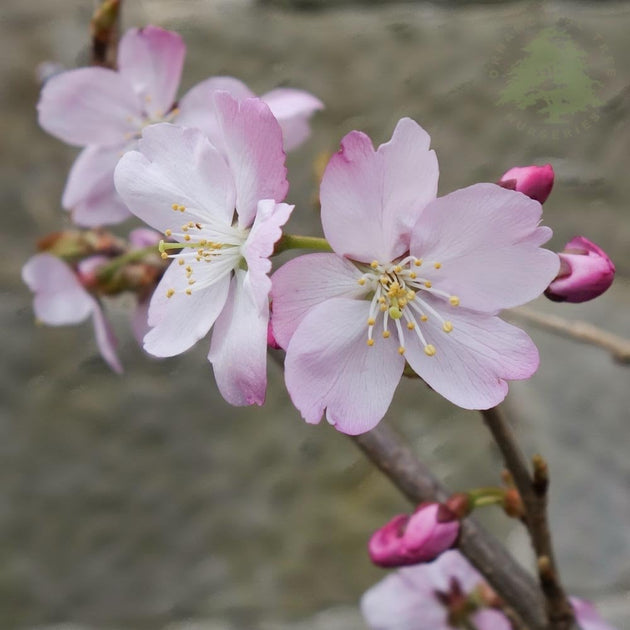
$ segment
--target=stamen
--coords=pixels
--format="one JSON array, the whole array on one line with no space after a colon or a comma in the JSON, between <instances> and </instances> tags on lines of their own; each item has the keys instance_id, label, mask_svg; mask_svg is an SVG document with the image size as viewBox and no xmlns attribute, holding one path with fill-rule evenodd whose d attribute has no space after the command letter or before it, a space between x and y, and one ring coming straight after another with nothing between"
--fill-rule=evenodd
<instances>
[{"instance_id":1,"label":"stamen","mask_svg":"<svg viewBox=\"0 0 630 630\"><path fill-rule=\"evenodd\" d=\"M369 338L367 341L367 345L370 347L374 346L375 341L374 340L373 338Z\"/></svg>"},{"instance_id":2,"label":"stamen","mask_svg":"<svg viewBox=\"0 0 630 630\"><path fill-rule=\"evenodd\" d=\"M386 330L385 329L382 333L382 337L385 339L389 338L391 334L390 331Z\"/></svg>"},{"instance_id":3,"label":"stamen","mask_svg":"<svg viewBox=\"0 0 630 630\"><path fill-rule=\"evenodd\" d=\"M399 346L398 351L399 354L402 355L404 354L406 350L404 346Z\"/></svg>"},{"instance_id":4,"label":"stamen","mask_svg":"<svg viewBox=\"0 0 630 630\"><path fill-rule=\"evenodd\" d=\"M434 267L436 270L441 268L442 264L439 262L435 262L434 265Z\"/></svg>"},{"instance_id":5,"label":"stamen","mask_svg":"<svg viewBox=\"0 0 630 630\"><path fill-rule=\"evenodd\" d=\"M171 298L175 293L175 291L173 288L169 288L166 294L167 298Z\"/></svg>"},{"instance_id":6,"label":"stamen","mask_svg":"<svg viewBox=\"0 0 630 630\"><path fill-rule=\"evenodd\" d=\"M443 323L442 327L443 331L447 333L450 333L453 329L453 323L447 320Z\"/></svg>"},{"instance_id":7,"label":"stamen","mask_svg":"<svg viewBox=\"0 0 630 630\"><path fill-rule=\"evenodd\" d=\"M424 347L424 351L427 356L431 357L435 355L436 353L436 347L431 344L429 344Z\"/></svg>"},{"instance_id":8,"label":"stamen","mask_svg":"<svg viewBox=\"0 0 630 630\"><path fill-rule=\"evenodd\" d=\"M459 297L453 295L449 297L449 302L453 307L459 306L460 302L460 301Z\"/></svg>"}]
</instances>

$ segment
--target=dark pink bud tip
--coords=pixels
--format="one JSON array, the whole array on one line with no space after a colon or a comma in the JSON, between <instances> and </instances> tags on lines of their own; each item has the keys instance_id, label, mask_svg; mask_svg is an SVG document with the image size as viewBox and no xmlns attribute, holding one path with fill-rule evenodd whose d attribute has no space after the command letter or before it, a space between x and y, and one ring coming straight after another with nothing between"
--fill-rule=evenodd
<instances>
[{"instance_id":1,"label":"dark pink bud tip","mask_svg":"<svg viewBox=\"0 0 630 630\"><path fill-rule=\"evenodd\" d=\"M506 172L501 178L498 184L502 187L520 192L541 203L542 204L548 197L552 189L554 181L554 172L550 163L543 166L538 166L534 165L521 167L514 167Z\"/></svg>"},{"instance_id":2,"label":"dark pink bud tip","mask_svg":"<svg viewBox=\"0 0 630 630\"><path fill-rule=\"evenodd\" d=\"M375 532L369 541L369 553L372 560L375 564L385 567L405 566L432 561L454 544L459 534L460 524L448 509L437 503L431 503L420 506L411 516L403 515L398 515L386 525ZM445 519L447 513L454 518Z\"/></svg>"},{"instance_id":3,"label":"dark pink bud tip","mask_svg":"<svg viewBox=\"0 0 630 630\"><path fill-rule=\"evenodd\" d=\"M578 303L594 299L606 291L612 284L615 272L615 266L604 251L586 238L579 236L568 242L563 251L559 253L561 264L559 274L546 290L545 294L550 300Z\"/></svg>"}]
</instances>

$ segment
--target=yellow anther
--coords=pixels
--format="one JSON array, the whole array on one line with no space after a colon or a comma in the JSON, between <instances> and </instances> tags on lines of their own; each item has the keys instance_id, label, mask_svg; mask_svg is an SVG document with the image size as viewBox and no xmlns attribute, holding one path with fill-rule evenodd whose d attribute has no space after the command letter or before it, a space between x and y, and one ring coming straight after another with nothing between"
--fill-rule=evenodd
<instances>
[{"instance_id":1,"label":"yellow anther","mask_svg":"<svg viewBox=\"0 0 630 630\"><path fill-rule=\"evenodd\" d=\"M187 234L184 236L184 240L189 241L191 240L191 238L189 234Z\"/></svg>"},{"instance_id":2,"label":"yellow anther","mask_svg":"<svg viewBox=\"0 0 630 630\"><path fill-rule=\"evenodd\" d=\"M434 268L436 269L440 269L442 265L440 262L435 262L434 264Z\"/></svg>"},{"instance_id":3,"label":"yellow anther","mask_svg":"<svg viewBox=\"0 0 630 630\"><path fill-rule=\"evenodd\" d=\"M189 265L187 265L186 268L186 272L191 273L192 273L192 267Z\"/></svg>"},{"instance_id":4,"label":"yellow anther","mask_svg":"<svg viewBox=\"0 0 630 630\"><path fill-rule=\"evenodd\" d=\"M415 279L417 278L417 274L414 272L410 272L409 276L411 279Z\"/></svg>"},{"instance_id":5,"label":"yellow anther","mask_svg":"<svg viewBox=\"0 0 630 630\"><path fill-rule=\"evenodd\" d=\"M415 327L415 323L411 321L407 323L407 327L409 330L413 330Z\"/></svg>"},{"instance_id":6,"label":"yellow anther","mask_svg":"<svg viewBox=\"0 0 630 630\"><path fill-rule=\"evenodd\" d=\"M188 227L185 223L181 228L181 229L183 232L187 232L188 231Z\"/></svg>"},{"instance_id":7,"label":"yellow anther","mask_svg":"<svg viewBox=\"0 0 630 630\"><path fill-rule=\"evenodd\" d=\"M172 234L172 230L170 229L166 229L164 233L166 235L164 236L170 237Z\"/></svg>"},{"instance_id":8,"label":"yellow anther","mask_svg":"<svg viewBox=\"0 0 630 630\"><path fill-rule=\"evenodd\" d=\"M190 221L191 222L187 222L189 223L187 224L189 228L197 227L196 226L196 224L194 222Z\"/></svg>"},{"instance_id":9,"label":"yellow anther","mask_svg":"<svg viewBox=\"0 0 630 630\"><path fill-rule=\"evenodd\" d=\"M183 213L186 209L187 208L183 205L179 205L178 208L179 211Z\"/></svg>"},{"instance_id":10,"label":"yellow anther","mask_svg":"<svg viewBox=\"0 0 630 630\"><path fill-rule=\"evenodd\" d=\"M381 276L379 280L380 280L381 284L386 285L388 285L387 284L389 280L387 277L388 276Z\"/></svg>"},{"instance_id":11,"label":"yellow anther","mask_svg":"<svg viewBox=\"0 0 630 630\"><path fill-rule=\"evenodd\" d=\"M374 343L374 339L368 339L367 341L367 345L371 347L372 346L373 346L375 342Z\"/></svg>"},{"instance_id":12,"label":"yellow anther","mask_svg":"<svg viewBox=\"0 0 630 630\"><path fill-rule=\"evenodd\" d=\"M370 263L370 267L373 269L376 269L379 265L378 261L375 260Z\"/></svg>"},{"instance_id":13,"label":"yellow anther","mask_svg":"<svg viewBox=\"0 0 630 630\"><path fill-rule=\"evenodd\" d=\"M178 264L181 266L185 264L185 262L183 258L181 258L178 260Z\"/></svg>"},{"instance_id":14,"label":"yellow anther","mask_svg":"<svg viewBox=\"0 0 630 630\"><path fill-rule=\"evenodd\" d=\"M421 315L420 319L423 323L424 322L428 321L428 316L426 315Z\"/></svg>"},{"instance_id":15,"label":"yellow anther","mask_svg":"<svg viewBox=\"0 0 630 630\"><path fill-rule=\"evenodd\" d=\"M362 286L364 286L366 281L365 282L365 278L361 278L358 280L358 284Z\"/></svg>"},{"instance_id":16,"label":"yellow anther","mask_svg":"<svg viewBox=\"0 0 630 630\"><path fill-rule=\"evenodd\" d=\"M201 239L199 242L200 246L206 246L208 243L209 242L205 239Z\"/></svg>"},{"instance_id":17,"label":"yellow anther","mask_svg":"<svg viewBox=\"0 0 630 630\"><path fill-rule=\"evenodd\" d=\"M394 272L397 273L403 272L402 271L402 267L400 265L396 265L394 268Z\"/></svg>"},{"instance_id":18,"label":"yellow anther","mask_svg":"<svg viewBox=\"0 0 630 630\"><path fill-rule=\"evenodd\" d=\"M399 308L395 306L391 306L389 309L389 316L393 319L397 320L401 318L402 314Z\"/></svg>"},{"instance_id":19,"label":"yellow anther","mask_svg":"<svg viewBox=\"0 0 630 630\"><path fill-rule=\"evenodd\" d=\"M178 211L179 209L179 205L175 203L173 203L171 207L174 211Z\"/></svg>"},{"instance_id":20,"label":"yellow anther","mask_svg":"<svg viewBox=\"0 0 630 630\"><path fill-rule=\"evenodd\" d=\"M442 328L444 332L449 333L453 330L453 326L452 322L448 321L444 321Z\"/></svg>"},{"instance_id":21,"label":"yellow anther","mask_svg":"<svg viewBox=\"0 0 630 630\"><path fill-rule=\"evenodd\" d=\"M369 318L367 322L369 326L373 326L375 323L375 319L373 318Z\"/></svg>"},{"instance_id":22,"label":"yellow anther","mask_svg":"<svg viewBox=\"0 0 630 630\"><path fill-rule=\"evenodd\" d=\"M398 351L399 354L402 355L405 353L405 348L403 346L399 346Z\"/></svg>"},{"instance_id":23,"label":"yellow anther","mask_svg":"<svg viewBox=\"0 0 630 630\"><path fill-rule=\"evenodd\" d=\"M185 291L186 294L188 295L192 295L192 290L189 288L188 287Z\"/></svg>"},{"instance_id":24,"label":"yellow anther","mask_svg":"<svg viewBox=\"0 0 630 630\"><path fill-rule=\"evenodd\" d=\"M410 301L412 301L415 297L416 294L415 291L411 290L410 289L407 293L407 299Z\"/></svg>"},{"instance_id":25,"label":"yellow anther","mask_svg":"<svg viewBox=\"0 0 630 630\"><path fill-rule=\"evenodd\" d=\"M398 302L400 308L404 308L407 304L407 300L404 298L400 298Z\"/></svg>"},{"instance_id":26,"label":"yellow anther","mask_svg":"<svg viewBox=\"0 0 630 630\"><path fill-rule=\"evenodd\" d=\"M429 281L425 281L424 284L425 287L428 288L432 288L432 283Z\"/></svg>"},{"instance_id":27,"label":"yellow anther","mask_svg":"<svg viewBox=\"0 0 630 630\"><path fill-rule=\"evenodd\" d=\"M385 304L386 302L386 301L385 297L381 296L378 300L379 304Z\"/></svg>"},{"instance_id":28,"label":"yellow anther","mask_svg":"<svg viewBox=\"0 0 630 630\"><path fill-rule=\"evenodd\" d=\"M175 293L175 291L173 288L169 288L166 293L167 298L171 298Z\"/></svg>"},{"instance_id":29,"label":"yellow anther","mask_svg":"<svg viewBox=\"0 0 630 630\"><path fill-rule=\"evenodd\" d=\"M417 259L414 261L414 265L417 267L420 267L422 265L423 261L422 259Z\"/></svg>"},{"instance_id":30,"label":"yellow anther","mask_svg":"<svg viewBox=\"0 0 630 630\"><path fill-rule=\"evenodd\" d=\"M429 344L424 347L424 351L427 356L431 357L435 355L436 353L436 348L431 344Z\"/></svg>"},{"instance_id":31,"label":"yellow anther","mask_svg":"<svg viewBox=\"0 0 630 630\"><path fill-rule=\"evenodd\" d=\"M449 303L453 306L459 306L460 302L460 299L456 296L450 296L449 301Z\"/></svg>"},{"instance_id":32,"label":"yellow anther","mask_svg":"<svg viewBox=\"0 0 630 630\"><path fill-rule=\"evenodd\" d=\"M190 279L192 280L188 280L188 284L190 285L194 285L196 282L197 281Z\"/></svg>"},{"instance_id":33,"label":"yellow anther","mask_svg":"<svg viewBox=\"0 0 630 630\"><path fill-rule=\"evenodd\" d=\"M162 252L161 254L161 258L164 260L168 259L168 254L166 252Z\"/></svg>"},{"instance_id":34,"label":"yellow anther","mask_svg":"<svg viewBox=\"0 0 630 630\"><path fill-rule=\"evenodd\" d=\"M385 339L389 338L391 333L389 333L391 332L386 330L382 332L382 337Z\"/></svg>"},{"instance_id":35,"label":"yellow anther","mask_svg":"<svg viewBox=\"0 0 630 630\"><path fill-rule=\"evenodd\" d=\"M384 302L379 308L380 311L383 312L388 311L387 306Z\"/></svg>"}]
</instances>

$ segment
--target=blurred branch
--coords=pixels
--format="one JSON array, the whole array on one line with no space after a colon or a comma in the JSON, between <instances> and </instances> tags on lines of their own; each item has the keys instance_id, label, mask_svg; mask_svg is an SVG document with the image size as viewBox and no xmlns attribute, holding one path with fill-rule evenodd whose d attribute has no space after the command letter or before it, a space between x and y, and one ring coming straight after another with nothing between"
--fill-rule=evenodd
<instances>
[{"instance_id":1,"label":"blurred branch","mask_svg":"<svg viewBox=\"0 0 630 630\"><path fill-rule=\"evenodd\" d=\"M584 343L597 346L610 352L615 360L624 364L630 363L630 340L621 337L599 328L589 323L581 321L571 321L555 315L551 315L520 307L505 312L506 316L515 318L532 324L542 329L557 333L562 336Z\"/></svg>"},{"instance_id":2,"label":"blurred branch","mask_svg":"<svg viewBox=\"0 0 630 630\"><path fill-rule=\"evenodd\" d=\"M101 0L93 15L90 26L92 45L92 53L91 60L93 65L116 69L117 51L119 36L120 16L122 0Z\"/></svg>"},{"instance_id":3,"label":"blurred branch","mask_svg":"<svg viewBox=\"0 0 630 630\"><path fill-rule=\"evenodd\" d=\"M547 465L544 459L539 455L533 458L534 470L532 475L529 464L518 443L513 432L501 410L496 407L491 409L481 411L484 420L500 450L507 468L511 474L525 507L525 521L536 557L541 587L546 600L547 616L549 620L549 630L571 630L574 626L574 617L572 608L561 583L554 555L547 511L547 492L549 483Z\"/></svg>"},{"instance_id":4,"label":"blurred branch","mask_svg":"<svg viewBox=\"0 0 630 630\"><path fill-rule=\"evenodd\" d=\"M479 526L474 519L467 518L462 523L459 545L460 550L484 577L497 593L522 620L529 630L546 630L547 626L543 603L538 587L532 578L508 553L499 541ZM451 493L438 481L424 464L417 459L409 448L405 446L393 431L382 423L366 434L350 437L364 453L393 483L414 504L430 500L445 501Z\"/></svg>"}]
</instances>

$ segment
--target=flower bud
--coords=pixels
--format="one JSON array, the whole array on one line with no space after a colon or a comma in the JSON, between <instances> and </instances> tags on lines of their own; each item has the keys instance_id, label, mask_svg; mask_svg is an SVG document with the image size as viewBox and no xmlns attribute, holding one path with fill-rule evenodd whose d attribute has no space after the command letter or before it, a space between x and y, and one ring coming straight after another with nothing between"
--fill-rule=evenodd
<instances>
[{"instance_id":1,"label":"flower bud","mask_svg":"<svg viewBox=\"0 0 630 630\"><path fill-rule=\"evenodd\" d=\"M534 165L521 167L514 167L503 174L498 184L503 187L521 192L542 204L548 197L552 189L554 181L554 172L550 163L543 166L538 166Z\"/></svg>"},{"instance_id":2,"label":"flower bud","mask_svg":"<svg viewBox=\"0 0 630 630\"><path fill-rule=\"evenodd\" d=\"M370 557L375 564L384 567L406 566L431 561L453 546L459 534L460 524L456 517L448 508L438 503L426 503L420 505L413 515L398 515L387 524L375 532L371 538L368 546Z\"/></svg>"},{"instance_id":3,"label":"flower bud","mask_svg":"<svg viewBox=\"0 0 630 630\"><path fill-rule=\"evenodd\" d=\"M546 297L554 301L577 303L586 301L596 298L607 290L613 282L615 271L615 266L605 252L596 245L584 237L578 236L567 243L563 252L559 253L561 264L558 276L551 283L545 292Z\"/></svg>"}]
</instances>

